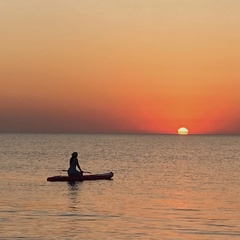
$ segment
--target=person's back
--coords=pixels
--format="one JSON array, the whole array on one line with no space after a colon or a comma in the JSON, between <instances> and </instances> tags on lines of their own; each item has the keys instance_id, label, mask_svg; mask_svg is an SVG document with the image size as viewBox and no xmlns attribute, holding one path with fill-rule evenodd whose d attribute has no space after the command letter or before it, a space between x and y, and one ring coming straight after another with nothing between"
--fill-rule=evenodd
<instances>
[{"instance_id":1,"label":"person's back","mask_svg":"<svg viewBox=\"0 0 240 240\"><path fill-rule=\"evenodd\" d=\"M76 169L77 165L77 163L78 163L76 158L71 158L70 161L70 168Z\"/></svg>"}]
</instances>

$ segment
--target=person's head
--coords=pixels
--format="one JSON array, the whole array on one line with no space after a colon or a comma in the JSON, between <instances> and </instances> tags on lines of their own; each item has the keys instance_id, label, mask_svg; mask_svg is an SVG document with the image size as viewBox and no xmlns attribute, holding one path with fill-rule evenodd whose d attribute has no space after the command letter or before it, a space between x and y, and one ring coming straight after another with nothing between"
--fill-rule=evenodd
<instances>
[{"instance_id":1,"label":"person's head","mask_svg":"<svg viewBox=\"0 0 240 240\"><path fill-rule=\"evenodd\" d=\"M77 152L73 152L72 155L72 157L77 158L78 157L78 153Z\"/></svg>"}]
</instances>

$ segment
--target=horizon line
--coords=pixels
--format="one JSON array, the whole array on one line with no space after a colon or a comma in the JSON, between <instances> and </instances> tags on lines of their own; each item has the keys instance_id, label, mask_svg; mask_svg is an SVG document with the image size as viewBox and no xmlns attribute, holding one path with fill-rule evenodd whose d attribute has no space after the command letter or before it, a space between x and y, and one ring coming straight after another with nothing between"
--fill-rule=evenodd
<instances>
[{"instance_id":1,"label":"horizon line","mask_svg":"<svg viewBox=\"0 0 240 240\"><path fill-rule=\"evenodd\" d=\"M79 134L85 135L83 134L94 135L118 135L116 134L123 135L158 135L181 136L190 136L209 135L240 135L240 133L200 133L189 133L185 135L183 135L176 133L170 133L152 132L0 132L0 134L68 134L70 135Z\"/></svg>"}]
</instances>

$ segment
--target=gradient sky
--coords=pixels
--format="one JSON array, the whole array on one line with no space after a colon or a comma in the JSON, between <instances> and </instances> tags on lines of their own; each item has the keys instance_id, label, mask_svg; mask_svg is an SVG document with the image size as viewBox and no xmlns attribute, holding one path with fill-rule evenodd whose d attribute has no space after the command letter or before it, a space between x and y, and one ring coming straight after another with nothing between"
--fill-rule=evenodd
<instances>
[{"instance_id":1,"label":"gradient sky","mask_svg":"<svg viewBox=\"0 0 240 240\"><path fill-rule=\"evenodd\" d=\"M192 134L229 133L240 134L240 0L234 0L105 0L0 0L0 132L126 132L177 133L178 127L186 127Z\"/></svg>"}]
</instances>

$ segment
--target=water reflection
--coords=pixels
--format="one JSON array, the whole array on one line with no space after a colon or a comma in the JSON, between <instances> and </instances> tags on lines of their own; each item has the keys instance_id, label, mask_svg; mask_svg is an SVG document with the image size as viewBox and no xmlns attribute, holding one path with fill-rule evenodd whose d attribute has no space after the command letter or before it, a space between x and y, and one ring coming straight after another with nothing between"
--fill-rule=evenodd
<instances>
[{"instance_id":1,"label":"water reflection","mask_svg":"<svg viewBox=\"0 0 240 240\"><path fill-rule=\"evenodd\" d=\"M69 208L72 209L76 209L77 207L78 201L78 197L80 193L80 190L81 182L70 182L66 183L68 184L68 190Z\"/></svg>"}]
</instances>

